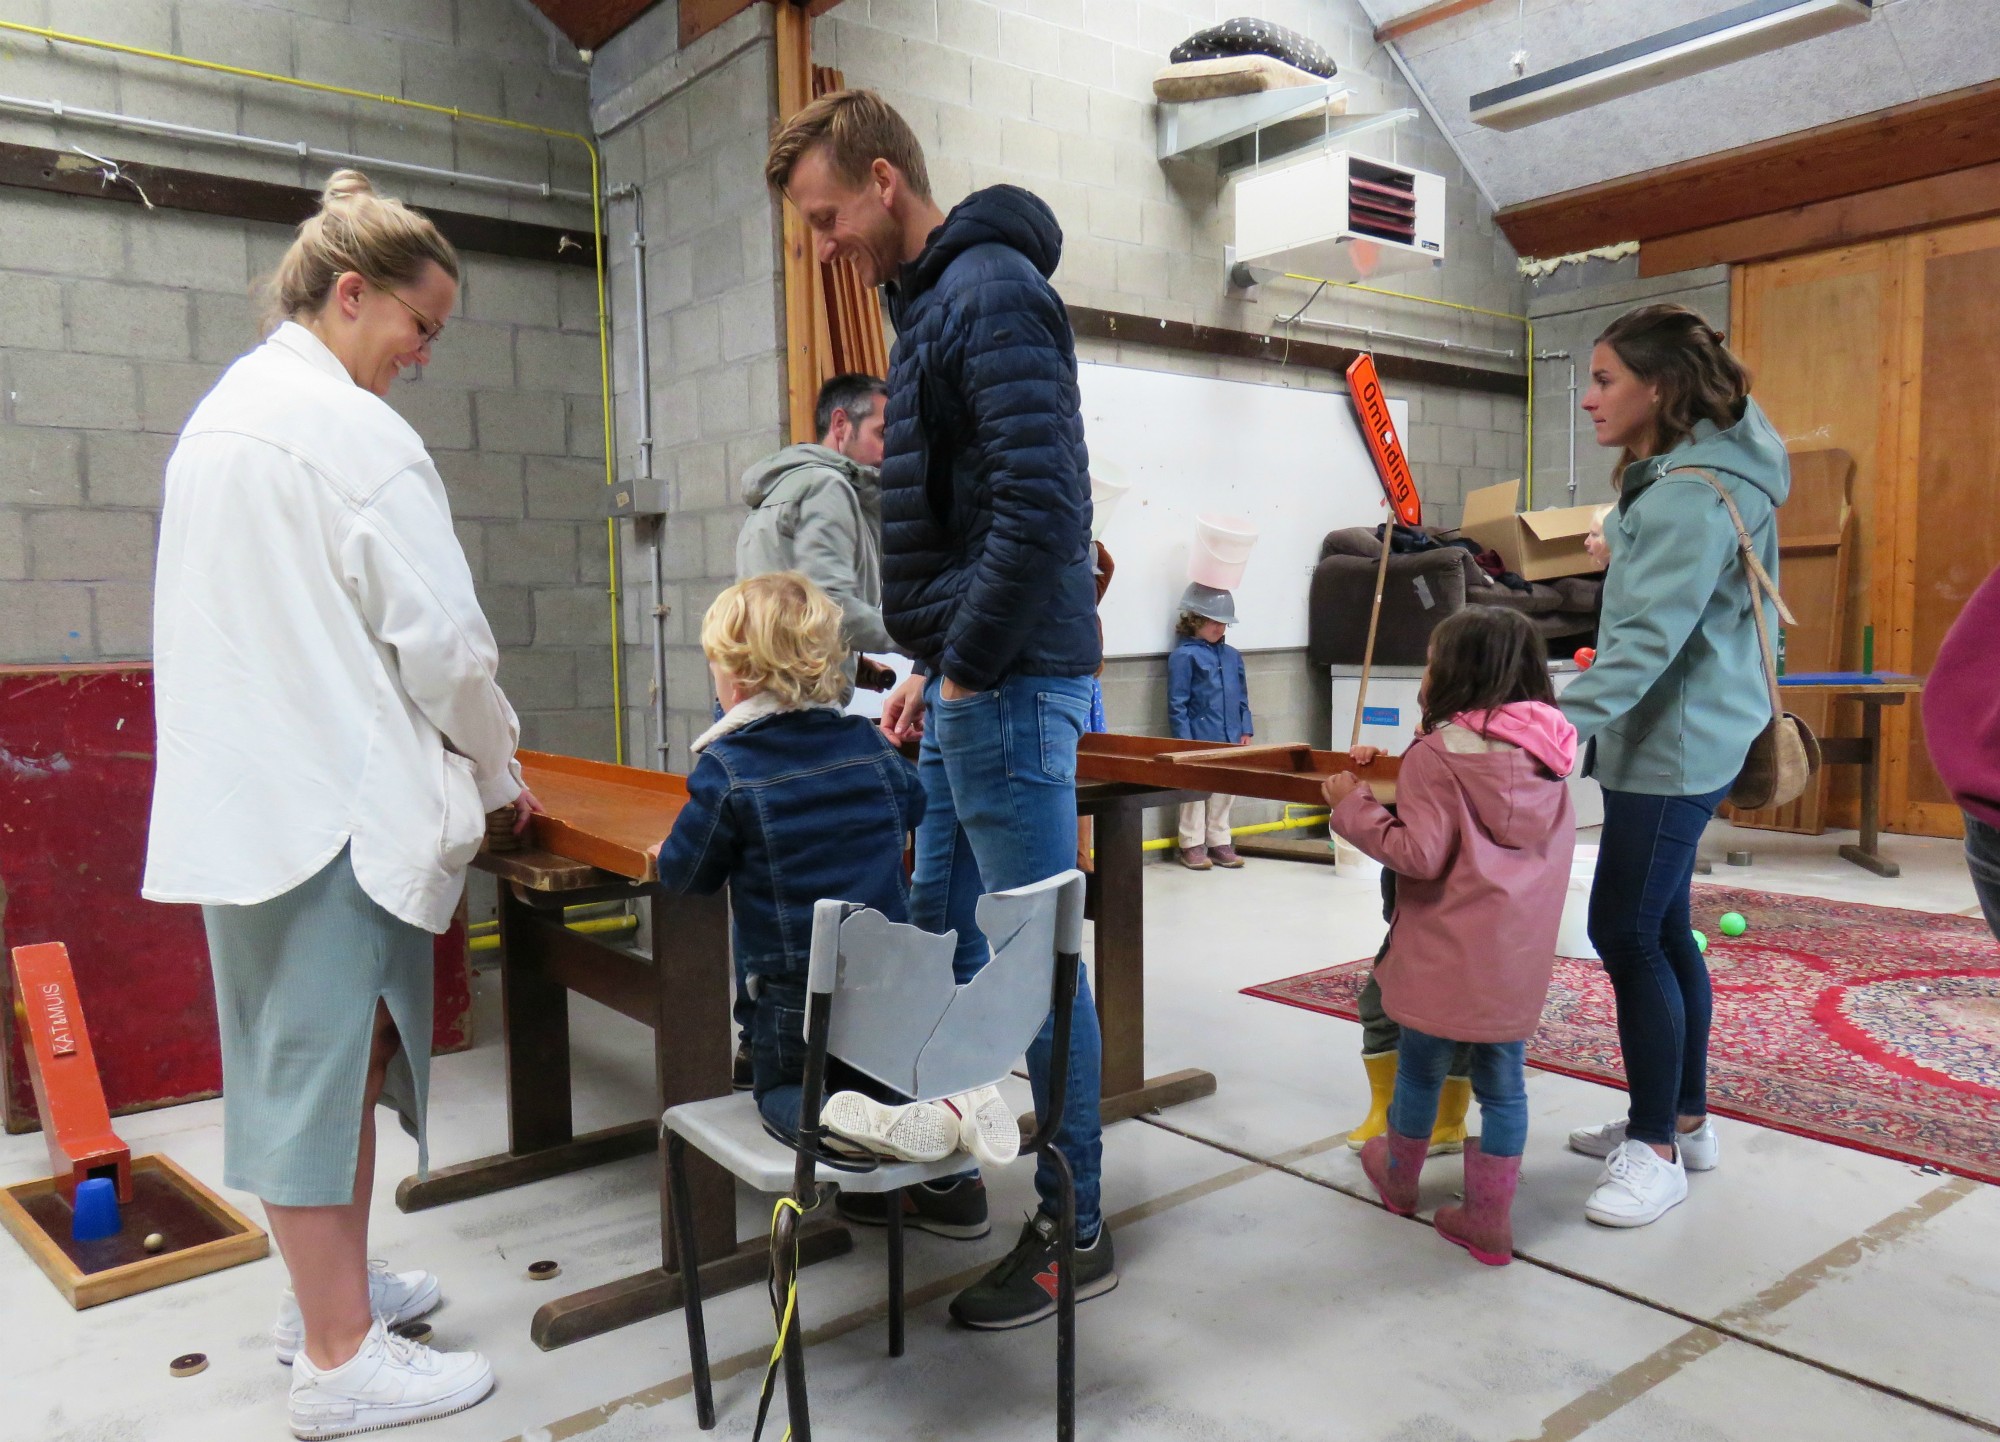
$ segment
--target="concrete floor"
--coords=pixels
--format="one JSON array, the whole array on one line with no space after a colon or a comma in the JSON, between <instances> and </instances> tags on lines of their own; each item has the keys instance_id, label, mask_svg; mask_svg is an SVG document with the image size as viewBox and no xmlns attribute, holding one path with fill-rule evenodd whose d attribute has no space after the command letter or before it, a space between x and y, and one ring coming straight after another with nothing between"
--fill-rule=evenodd
<instances>
[{"instance_id":1,"label":"concrete floor","mask_svg":"<svg viewBox=\"0 0 2000 1442\"><path fill-rule=\"evenodd\" d=\"M1096 1439L1479 1439L1811 1439L1934 1442L1999 1434L2000 1191L1802 1138L1722 1120L1722 1168L1694 1179L1689 1203L1637 1233L1591 1228L1580 1213L1596 1165L1561 1148L1567 1128L1620 1114L1621 1094L1582 1081L1531 1072L1533 1129L1515 1225L1525 1261L1490 1270L1362 1197L1366 1181L1338 1139L1362 1114L1364 1090L1353 1025L1238 995L1241 986L1369 954L1381 934L1371 874L1259 861L1237 874L1148 871L1150 1069L1202 1065L1221 1080L1216 1096L1106 1133L1106 1207L1116 1229L1122 1287L1081 1310L1080 1435ZM385 1139L375 1250L442 1274L449 1302L434 1318L440 1346L478 1346L496 1361L501 1386L484 1406L409 1434L450 1442L695 1436L684 1333L677 1314L547 1355L527 1341L527 1318L549 1296L628 1274L658 1260L655 1167L640 1159L409 1217L390 1200L415 1151L401 1135ZM286 1373L273 1363L265 1331L282 1274L275 1258L74 1314L15 1247L0 1242L0 1437L70 1442L215 1442L283 1437ZM912 1234L910 1352L893 1364L884 1356L880 1237L863 1232L853 1255L809 1270L802 1289L818 1436L829 1439L1038 1437L1052 1430L1052 1328L976 1336L947 1326L943 1299L1009 1246L1032 1195L1026 1166L992 1178L995 1232L976 1244ZM1717 882L1940 911L1971 912L1975 902L1955 844L1890 838L1905 877L1882 881L1835 858L1837 840L1733 832L1711 833ZM436 1066L432 1155L448 1163L505 1146L493 979L481 978L481 1045ZM651 1076L644 1034L613 1014L574 1003L580 1130L641 1115ZM759 1290L719 1299L708 1312L722 1437L748 1437L771 1322ZM163 1151L205 1179L220 1176L219 1101L122 1119L134 1151ZM0 1184L45 1171L39 1137L0 1138ZM1446 1158L1426 1174L1426 1205L1449 1199L1459 1164ZM192 1349L211 1355L207 1373L175 1381L166 1362ZM765 1203L742 1197L738 1229L747 1237L766 1222ZM554 1286L524 1280L528 1261L561 1261ZM1725 848L1755 849L1748 871L1720 865Z\"/></svg>"}]
</instances>

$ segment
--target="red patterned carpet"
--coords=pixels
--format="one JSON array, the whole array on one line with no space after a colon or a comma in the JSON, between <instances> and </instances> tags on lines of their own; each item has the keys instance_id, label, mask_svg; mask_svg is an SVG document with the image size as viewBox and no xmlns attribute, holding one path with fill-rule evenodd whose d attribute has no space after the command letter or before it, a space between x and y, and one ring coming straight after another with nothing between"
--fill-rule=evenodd
<instances>
[{"instance_id":1,"label":"red patterned carpet","mask_svg":"<svg viewBox=\"0 0 2000 1442\"><path fill-rule=\"evenodd\" d=\"M1715 1113L2000 1183L2000 949L1982 920L1703 886L1695 891L1695 924L1711 936L1709 958L1716 994L1710 1057L1710 1105ZM1529 1047L1529 1063L1541 1069L1618 1085L1624 1084L1611 989L1598 962L1560 958L1541 1026ZM1352 1020L1369 963L1360 961L1245 989L1244 993ZM1721 937L1715 919L1733 909L1750 921L1748 933L1733 941Z\"/></svg>"}]
</instances>

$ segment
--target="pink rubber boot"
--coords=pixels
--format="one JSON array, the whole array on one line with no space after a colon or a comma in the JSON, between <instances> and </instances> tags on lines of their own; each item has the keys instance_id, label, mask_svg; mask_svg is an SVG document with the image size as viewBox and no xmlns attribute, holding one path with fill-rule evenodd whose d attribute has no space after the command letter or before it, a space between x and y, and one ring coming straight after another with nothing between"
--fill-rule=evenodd
<instances>
[{"instance_id":1,"label":"pink rubber boot","mask_svg":"<svg viewBox=\"0 0 2000 1442\"><path fill-rule=\"evenodd\" d=\"M1430 1148L1430 1137L1412 1138L1403 1136L1392 1129L1366 1142L1361 1149L1360 1158L1366 1174L1390 1212L1405 1216L1413 1215L1417 1209L1419 1177Z\"/></svg>"},{"instance_id":2,"label":"pink rubber boot","mask_svg":"<svg viewBox=\"0 0 2000 1442\"><path fill-rule=\"evenodd\" d=\"M1464 1151L1465 1205L1441 1207L1435 1215L1435 1227L1441 1237L1466 1249L1477 1261L1490 1266L1504 1266L1512 1260L1511 1207L1518 1181L1521 1157L1494 1157L1483 1154L1476 1138L1468 1142Z\"/></svg>"}]
</instances>

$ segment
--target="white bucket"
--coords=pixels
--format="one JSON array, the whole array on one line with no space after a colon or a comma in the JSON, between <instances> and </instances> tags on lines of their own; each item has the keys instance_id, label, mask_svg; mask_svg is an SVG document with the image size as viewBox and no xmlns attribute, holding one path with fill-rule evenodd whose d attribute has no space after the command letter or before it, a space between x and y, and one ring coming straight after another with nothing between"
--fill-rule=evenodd
<instances>
[{"instance_id":1,"label":"white bucket","mask_svg":"<svg viewBox=\"0 0 2000 1442\"><path fill-rule=\"evenodd\" d=\"M1594 845L1577 847L1566 892L1556 947L1557 956L1593 960L1599 959L1588 935L1589 902L1598 859L1598 848Z\"/></svg>"},{"instance_id":2,"label":"white bucket","mask_svg":"<svg viewBox=\"0 0 2000 1442\"><path fill-rule=\"evenodd\" d=\"M1221 590L1234 590L1241 582L1249 555L1258 540L1258 530L1247 518L1231 515L1210 515L1196 517L1196 534L1188 571L1189 581Z\"/></svg>"},{"instance_id":3,"label":"white bucket","mask_svg":"<svg viewBox=\"0 0 2000 1442\"><path fill-rule=\"evenodd\" d=\"M1091 495L1093 509L1090 533L1093 541L1101 540L1119 502L1133 487L1114 464L1106 462L1094 462L1090 473Z\"/></svg>"}]
</instances>

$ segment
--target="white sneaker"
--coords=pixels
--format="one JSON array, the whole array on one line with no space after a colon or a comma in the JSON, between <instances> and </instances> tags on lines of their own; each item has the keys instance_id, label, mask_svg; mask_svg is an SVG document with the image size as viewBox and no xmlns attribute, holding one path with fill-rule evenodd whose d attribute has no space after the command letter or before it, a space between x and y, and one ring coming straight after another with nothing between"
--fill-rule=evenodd
<instances>
[{"instance_id":1,"label":"white sneaker","mask_svg":"<svg viewBox=\"0 0 2000 1442\"><path fill-rule=\"evenodd\" d=\"M1610 1227L1630 1228L1648 1225L1687 1197L1686 1173L1679 1159L1666 1161L1644 1142L1627 1140L1610 1153L1599 1182L1585 1203L1585 1216L1591 1221Z\"/></svg>"},{"instance_id":2,"label":"white sneaker","mask_svg":"<svg viewBox=\"0 0 2000 1442\"><path fill-rule=\"evenodd\" d=\"M490 1393L495 1382L490 1364L477 1352L443 1353L393 1334L377 1319L354 1357L337 1368L318 1370L302 1351L294 1358L288 1417L295 1437L302 1439L335 1438L453 1414L475 1405Z\"/></svg>"},{"instance_id":3,"label":"white sneaker","mask_svg":"<svg viewBox=\"0 0 2000 1442\"><path fill-rule=\"evenodd\" d=\"M370 1259L368 1263L371 1314L391 1328L429 1314L440 1304L441 1294L438 1277L425 1271L392 1272L386 1260ZM293 1290L288 1287L281 1294L277 1318L271 1331L277 1358L281 1365L290 1366L303 1345L304 1332L302 1316Z\"/></svg>"},{"instance_id":4,"label":"white sneaker","mask_svg":"<svg viewBox=\"0 0 2000 1442\"><path fill-rule=\"evenodd\" d=\"M1704 1116L1701 1126L1692 1132L1677 1132L1677 1139L1684 1168L1689 1172L1704 1172L1715 1169L1719 1161L1719 1138L1710 1119ZM1622 1118L1596 1127L1582 1128L1569 1132L1568 1145L1571 1150L1590 1157L1604 1158L1627 1140L1627 1119Z\"/></svg>"},{"instance_id":5,"label":"white sneaker","mask_svg":"<svg viewBox=\"0 0 2000 1442\"><path fill-rule=\"evenodd\" d=\"M891 1159L919 1162L939 1161L957 1151L961 1144L961 1119L954 1111L937 1102L918 1102L898 1105L881 1103L856 1091L838 1091L828 1098L821 1113L821 1124L834 1133Z\"/></svg>"},{"instance_id":6,"label":"white sneaker","mask_svg":"<svg viewBox=\"0 0 2000 1442\"><path fill-rule=\"evenodd\" d=\"M961 1146L984 1166L1001 1166L1013 1162L1020 1154L1020 1131L1018 1122L996 1087L989 1087L945 1099L944 1104L960 1113Z\"/></svg>"}]
</instances>

